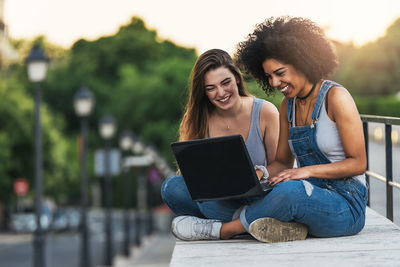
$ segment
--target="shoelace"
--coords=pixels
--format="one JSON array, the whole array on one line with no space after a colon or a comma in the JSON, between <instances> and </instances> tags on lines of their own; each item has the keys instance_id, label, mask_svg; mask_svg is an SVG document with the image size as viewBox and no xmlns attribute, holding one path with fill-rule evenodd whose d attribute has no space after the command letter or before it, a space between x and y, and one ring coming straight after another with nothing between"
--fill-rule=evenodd
<instances>
[{"instance_id":1,"label":"shoelace","mask_svg":"<svg viewBox=\"0 0 400 267\"><path fill-rule=\"evenodd\" d=\"M202 238L211 238L209 237L216 238L212 235L213 225L214 223L218 221L215 220L211 221L202 221L200 220L195 223L193 228L194 232Z\"/></svg>"},{"instance_id":2,"label":"shoelace","mask_svg":"<svg viewBox=\"0 0 400 267\"><path fill-rule=\"evenodd\" d=\"M212 229L212 223L198 223L194 225L194 232L198 235L203 238L211 237Z\"/></svg>"}]
</instances>

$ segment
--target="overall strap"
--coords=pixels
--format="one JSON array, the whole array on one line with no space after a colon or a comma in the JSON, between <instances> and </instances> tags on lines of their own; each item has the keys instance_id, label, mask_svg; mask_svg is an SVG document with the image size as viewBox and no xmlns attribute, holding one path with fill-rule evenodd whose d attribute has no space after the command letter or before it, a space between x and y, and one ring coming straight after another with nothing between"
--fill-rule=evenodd
<instances>
[{"instance_id":1,"label":"overall strap","mask_svg":"<svg viewBox=\"0 0 400 267\"><path fill-rule=\"evenodd\" d=\"M287 101L287 113L288 121L290 126L292 125L293 115L292 117L293 108L293 104L294 98L288 98Z\"/></svg>"},{"instance_id":2,"label":"overall strap","mask_svg":"<svg viewBox=\"0 0 400 267\"><path fill-rule=\"evenodd\" d=\"M320 91L319 91L317 99L315 103L312 115L312 120L315 122L319 119L321 108L326 95L330 88L335 87L333 86L338 86L342 87L341 85L335 82L327 80L324 80L322 83Z\"/></svg>"}]
</instances>

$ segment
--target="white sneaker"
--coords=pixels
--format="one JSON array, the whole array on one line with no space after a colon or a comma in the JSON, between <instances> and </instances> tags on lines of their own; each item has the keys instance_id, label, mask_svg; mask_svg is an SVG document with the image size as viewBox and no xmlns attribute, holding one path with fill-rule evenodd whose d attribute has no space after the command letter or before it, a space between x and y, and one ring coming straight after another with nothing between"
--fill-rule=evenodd
<instances>
[{"instance_id":1,"label":"white sneaker","mask_svg":"<svg viewBox=\"0 0 400 267\"><path fill-rule=\"evenodd\" d=\"M171 230L174 236L182 240L188 241L201 240L215 240L220 239L220 230L222 225L222 221L211 219L203 219L193 216L177 216L172 222L171 226Z\"/></svg>"},{"instance_id":2,"label":"white sneaker","mask_svg":"<svg viewBox=\"0 0 400 267\"><path fill-rule=\"evenodd\" d=\"M302 240L306 239L308 232L307 226L303 224L296 222L282 222L273 218L267 217L263 218L260 218L252 222L249 227L249 231L252 236L258 240L262 242L270 243L275 242L281 242L298 240Z\"/></svg>"}]
</instances>

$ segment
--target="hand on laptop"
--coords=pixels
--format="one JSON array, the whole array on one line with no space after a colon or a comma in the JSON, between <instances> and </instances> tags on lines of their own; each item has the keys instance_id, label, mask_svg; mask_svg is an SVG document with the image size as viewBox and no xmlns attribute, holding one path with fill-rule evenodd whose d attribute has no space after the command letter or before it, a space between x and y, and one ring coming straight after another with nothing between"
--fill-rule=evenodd
<instances>
[{"instance_id":1,"label":"hand on laptop","mask_svg":"<svg viewBox=\"0 0 400 267\"><path fill-rule=\"evenodd\" d=\"M311 175L307 167L305 167L301 168L287 169L282 171L275 176L268 179L270 184L272 185L276 185L278 183L287 181L292 180L302 180L311 177Z\"/></svg>"}]
</instances>

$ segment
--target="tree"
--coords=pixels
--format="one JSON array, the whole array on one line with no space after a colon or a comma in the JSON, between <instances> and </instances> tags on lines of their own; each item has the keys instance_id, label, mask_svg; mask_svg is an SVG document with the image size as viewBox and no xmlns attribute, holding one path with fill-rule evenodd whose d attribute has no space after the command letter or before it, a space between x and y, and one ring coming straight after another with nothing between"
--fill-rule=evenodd
<instances>
[{"instance_id":1,"label":"tree","mask_svg":"<svg viewBox=\"0 0 400 267\"><path fill-rule=\"evenodd\" d=\"M0 123L0 202L10 203L13 197L13 191L12 186L15 179L21 177L27 178L32 188L34 179L33 152L34 139L33 130L33 115L34 105L33 100L25 91L24 86L12 77L7 79L3 78L0 85ZM45 185L46 193L55 197L64 191L63 185L65 181L65 177L76 177L73 173L77 171L76 165L72 162L65 161L69 152L68 150L70 141L62 134L63 128L62 118L50 114L45 104L41 108L42 121L43 143L43 181Z\"/></svg>"},{"instance_id":2,"label":"tree","mask_svg":"<svg viewBox=\"0 0 400 267\"><path fill-rule=\"evenodd\" d=\"M336 80L340 82L354 94L362 96L375 95L392 95L398 92L399 88L395 85L400 83L400 19L397 19L387 30L384 36L359 48L354 48L348 45L336 43L337 49L341 63L335 76Z\"/></svg>"}]
</instances>

